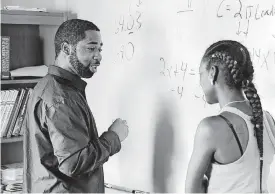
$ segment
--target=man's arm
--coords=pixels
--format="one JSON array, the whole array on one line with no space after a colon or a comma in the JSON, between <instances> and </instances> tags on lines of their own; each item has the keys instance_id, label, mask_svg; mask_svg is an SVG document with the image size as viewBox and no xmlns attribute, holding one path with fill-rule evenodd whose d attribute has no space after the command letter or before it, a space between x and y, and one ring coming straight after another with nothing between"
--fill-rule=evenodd
<instances>
[{"instance_id":1,"label":"man's arm","mask_svg":"<svg viewBox=\"0 0 275 194\"><path fill-rule=\"evenodd\" d=\"M211 159L215 151L214 141L213 134L213 129L209 126L209 122L207 117L206 119L202 120L197 129L194 142L194 146L193 151L188 167L187 175L185 185L185 192L188 193L204 193L206 192L205 183L205 175L209 166L211 163Z\"/></svg>"},{"instance_id":2,"label":"man's arm","mask_svg":"<svg viewBox=\"0 0 275 194\"><path fill-rule=\"evenodd\" d=\"M81 106L68 100L64 100L56 105L49 108L46 112L45 118L51 142L53 146L55 156L57 157L60 171L68 176L73 177L81 175L92 171L105 163L110 156L120 151L121 147L119 138L115 132L109 131L103 133L99 138L91 137L96 129L88 129L88 126L93 126L87 122L87 116Z\"/></svg>"}]
</instances>

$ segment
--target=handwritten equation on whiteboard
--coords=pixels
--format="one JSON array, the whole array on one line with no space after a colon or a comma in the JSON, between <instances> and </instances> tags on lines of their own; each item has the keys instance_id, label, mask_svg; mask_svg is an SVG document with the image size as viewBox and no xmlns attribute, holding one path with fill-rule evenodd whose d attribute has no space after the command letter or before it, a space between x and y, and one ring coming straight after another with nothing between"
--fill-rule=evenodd
<instances>
[{"instance_id":1,"label":"handwritten equation on whiteboard","mask_svg":"<svg viewBox=\"0 0 275 194\"><path fill-rule=\"evenodd\" d=\"M139 32L142 27L142 20L141 22L142 17L142 13L140 9L142 5L142 1L140 0L136 0L131 2L128 8L124 13L120 14L118 18L116 18L115 23L115 29L114 34L117 35L122 35L120 34L126 35L127 38L125 39L123 43L119 46L117 54L118 60L120 63L132 61L134 57L136 49L135 48L135 44L133 40L132 35Z\"/></svg>"},{"instance_id":2,"label":"handwritten equation on whiteboard","mask_svg":"<svg viewBox=\"0 0 275 194\"><path fill-rule=\"evenodd\" d=\"M250 49L250 54L252 62L255 67L258 67L266 71L268 71L269 70L271 66L275 66L275 49L269 49L257 48L254 48ZM275 45L275 40L274 43Z\"/></svg>"},{"instance_id":3,"label":"handwritten equation on whiteboard","mask_svg":"<svg viewBox=\"0 0 275 194\"><path fill-rule=\"evenodd\" d=\"M217 7L217 11L216 15L218 18L222 18L229 17L234 18L238 21L237 22L236 34L242 36L240 35L248 36L250 28L250 27L253 23L254 22L264 19L268 17L274 17L275 15L275 3L270 5L266 5L264 6L258 3L256 4L250 4L249 1L245 1L241 0L222 0L218 6Z\"/></svg>"},{"instance_id":4,"label":"handwritten equation on whiteboard","mask_svg":"<svg viewBox=\"0 0 275 194\"><path fill-rule=\"evenodd\" d=\"M169 90L174 93L180 98L178 99L182 99L183 95L187 93L187 92L191 92L194 97L203 101L204 102L204 106L206 106L206 102L205 97L202 93L198 94L195 89L192 91L186 89L185 86L187 81L191 79L188 78L193 78L193 80L199 79L199 74L198 70L194 68L189 64L187 62L181 61L177 63L173 64L170 64L162 57L159 58L160 66L160 75L164 77L169 81L174 81L174 84L171 85L173 85Z\"/></svg>"}]
</instances>

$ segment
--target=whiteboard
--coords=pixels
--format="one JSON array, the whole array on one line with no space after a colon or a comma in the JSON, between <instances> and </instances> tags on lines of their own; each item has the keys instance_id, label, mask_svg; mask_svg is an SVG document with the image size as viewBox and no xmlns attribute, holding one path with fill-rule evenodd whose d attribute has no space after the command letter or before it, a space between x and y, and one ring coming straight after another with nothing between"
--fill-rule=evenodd
<instances>
[{"instance_id":1,"label":"whiteboard","mask_svg":"<svg viewBox=\"0 0 275 194\"><path fill-rule=\"evenodd\" d=\"M130 188L154 192L184 192L184 186L188 162L192 152L194 136L198 123L205 117L219 113L218 105L211 105L206 104L199 82L198 70L201 58L208 46L221 39L230 39L239 41L249 48L255 69L255 82L262 100L263 106L275 116L275 48L275 4L274 0L152 0L99 0L83 0L81 1L68 1L70 8L77 13L78 18L85 19L92 21L100 28L103 41L103 59L97 73L92 79L86 80L88 84L86 91L88 102L94 115L100 133L106 130L115 118L120 117L128 121L130 132L128 137L122 144L122 150L104 165L106 182ZM274 182L275 168L273 167L270 182ZM275 192L275 187L269 184L270 192Z\"/></svg>"}]
</instances>

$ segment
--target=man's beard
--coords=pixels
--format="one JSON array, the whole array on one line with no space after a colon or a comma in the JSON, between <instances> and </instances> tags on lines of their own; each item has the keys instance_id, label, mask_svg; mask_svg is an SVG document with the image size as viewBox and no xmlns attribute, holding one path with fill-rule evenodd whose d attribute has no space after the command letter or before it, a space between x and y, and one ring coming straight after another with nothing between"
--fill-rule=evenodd
<instances>
[{"instance_id":1,"label":"man's beard","mask_svg":"<svg viewBox=\"0 0 275 194\"><path fill-rule=\"evenodd\" d=\"M73 52L70 57L70 62L74 68L76 72L80 77L85 78L90 78L95 74L88 68L91 66L86 67L79 61L76 55L76 52Z\"/></svg>"}]
</instances>

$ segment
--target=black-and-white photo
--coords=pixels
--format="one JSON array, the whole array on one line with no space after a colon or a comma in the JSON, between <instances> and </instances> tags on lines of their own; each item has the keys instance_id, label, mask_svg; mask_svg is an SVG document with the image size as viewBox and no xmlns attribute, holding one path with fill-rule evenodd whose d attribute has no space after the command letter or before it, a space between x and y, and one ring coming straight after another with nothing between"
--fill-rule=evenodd
<instances>
[{"instance_id":1,"label":"black-and-white photo","mask_svg":"<svg viewBox=\"0 0 275 194\"><path fill-rule=\"evenodd\" d=\"M275 53L275 0L89 0L1 0L1 127L0 131L1 151L1 193L275 193Z\"/></svg>"}]
</instances>

